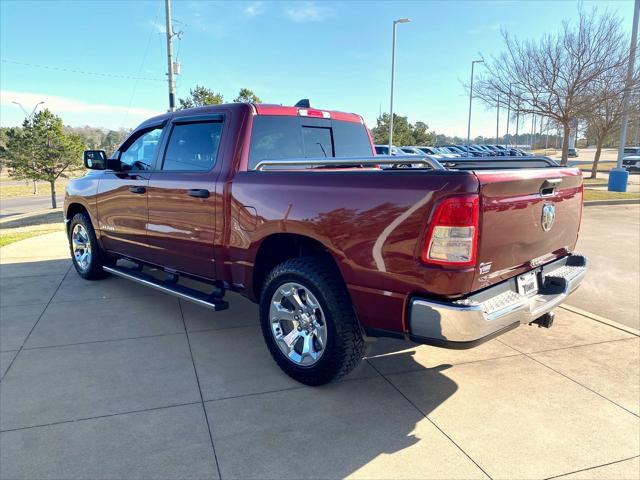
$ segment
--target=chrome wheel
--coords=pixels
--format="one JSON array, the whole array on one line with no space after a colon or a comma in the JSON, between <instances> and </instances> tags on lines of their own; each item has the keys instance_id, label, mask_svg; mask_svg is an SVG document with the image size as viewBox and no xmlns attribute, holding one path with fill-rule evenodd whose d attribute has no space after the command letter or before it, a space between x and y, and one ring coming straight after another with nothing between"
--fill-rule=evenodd
<instances>
[{"instance_id":1,"label":"chrome wheel","mask_svg":"<svg viewBox=\"0 0 640 480\"><path fill-rule=\"evenodd\" d=\"M90 268L92 256L90 239L86 228L81 224L76 224L73 229L71 236L72 248L74 259L79 268L84 272Z\"/></svg>"},{"instance_id":2,"label":"chrome wheel","mask_svg":"<svg viewBox=\"0 0 640 480\"><path fill-rule=\"evenodd\" d=\"M311 366L319 361L324 352L327 340L327 333L325 317L319 302L311 292L301 284L289 282L280 286L272 296L269 314L271 331L280 350L290 361L299 366Z\"/></svg>"}]
</instances>

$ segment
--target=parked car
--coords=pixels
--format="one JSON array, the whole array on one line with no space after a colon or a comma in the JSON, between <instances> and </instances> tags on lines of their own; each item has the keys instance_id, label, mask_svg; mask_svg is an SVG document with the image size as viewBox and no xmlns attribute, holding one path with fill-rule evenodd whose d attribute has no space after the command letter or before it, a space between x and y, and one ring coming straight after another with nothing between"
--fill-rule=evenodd
<instances>
[{"instance_id":1,"label":"parked car","mask_svg":"<svg viewBox=\"0 0 640 480\"><path fill-rule=\"evenodd\" d=\"M404 146L400 148L403 152L412 154L421 155L429 155L433 156L437 158L456 158L460 157L460 155L447 152L442 150L435 147L423 146Z\"/></svg>"},{"instance_id":2,"label":"parked car","mask_svg":"<svg viewBox=\"0 0 640 480\"><path fill-rule=\"evenodd\" d=\"M363 359L366 336L388 336L451 348L469 348L523 324L552 325L553 311L580 283L586 271L586 260L575 252L582 207L582 176L576 168L558 168L555 163L540 158L538 168L518 169L518 159L511 161L505 175L495 173L506 164L486 159L481 167L491 171L475 170L473 158L458 158L448 170L434 159L423 158L424 169L381 169L366 127L359 114L275 105L229 104L182 110L153 117L136 128L109 159L104 151L86 150L83 160L92 173L67 183L63 215L74 269L82 278L93 281L111 273L217 311L228 308L224 291L232 290L258 303L262 335L274 360L290 376L307 385L321 385L349 373ZM84 289L76 289L76 302L83 302Z\"/></svg>"},{"instance_id":3,"label":"parked car","mask_svg":"<svg viewBox=\"0 0 640 480\"><path fill-rule=\"evenodd\" d=\"M623 149L623 153L624 157L629 156L636 156L640 155L640 146L636 146L634 147L626 147Z\"/></svg>"},{"instance_id":4,"label":"parked car","mask_svg":"<svg viewBox=\"0 0 640 480\"><path fill-rule=\"evenodd\" d=\"M404 154L415 155L422 155L426 154L417 148L408 146L402 146L404 147L400 147L400 149Z\"/></svg>"},{"instance_id":5,"label":"parked car","mask_svg":"<svg viewBox=\"0 0 640 480\"><path fill-rule=\"evenodd\" d=\"M625 168L631 172L632 171L640 171L640 155L628 155L630 156L625 156L623 159L623 168Z\"/></svg>"},{"instance_id":6,"label":"parked car","mask_svg":"<svg viewBox=\"0 0 640 480\"><path fill-rule=\"evenodd\" d=\"M375 145L375 153L381 155L389 155L389 149L388 145ZM392 145L391 150L391 155L403 155L403 152L397 147Z\"/></svg>"},{"instance_id":7,"label":"parked car","mask_svg":"<svg viewBox=\"0 0 640 480\"><path fill-rule=\"evenodd\" d=\"M488 148L493 151L496 156L502 156L506 155L506 153L504 149L496 145L487 145L487 149Z\"/></svg>"},{"instance_id":8,"label":"parked car","mask_svg":"<svg viewBox=\"0 0 640 480\"><path fill-rule=\"evenodd\" d=\"M472 156L471 154L464 149L460 148L459 146L451 145L443 145L438 147L444 149L452 153L457 154L461 156L462 157L468 157Z\"/></svg>"},{"instance_id":9,"label":"parked car","mask_svg":"<svg viewBox=\"0 0 640 480\"><path fill-rule=\"evenodd\" d=\"M578 150L574 148L568 148L567 153L568 151L568 157L572 158L578 157Z\"/></svg>"}]
</instances>

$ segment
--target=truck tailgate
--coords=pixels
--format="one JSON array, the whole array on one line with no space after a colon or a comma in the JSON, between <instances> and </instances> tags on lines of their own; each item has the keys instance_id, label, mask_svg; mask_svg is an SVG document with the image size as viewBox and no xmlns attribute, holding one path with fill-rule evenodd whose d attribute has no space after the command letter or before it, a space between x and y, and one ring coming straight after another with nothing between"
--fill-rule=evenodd
<instances>
[{"instance_id":1,"label":"truck tailgate","mask_svg":"<svg viewBox=\"0 0 640 480\"><path fill-rule=\"evenodd\" d=\"M481 207L480 226L477 261L478 269L473 281L473 290L477 290L532 269L566 255L575 248L582 212L582 177L579 169L557 168L505 171L475 171L480 185Z\"/></svg>"}]
</instances>

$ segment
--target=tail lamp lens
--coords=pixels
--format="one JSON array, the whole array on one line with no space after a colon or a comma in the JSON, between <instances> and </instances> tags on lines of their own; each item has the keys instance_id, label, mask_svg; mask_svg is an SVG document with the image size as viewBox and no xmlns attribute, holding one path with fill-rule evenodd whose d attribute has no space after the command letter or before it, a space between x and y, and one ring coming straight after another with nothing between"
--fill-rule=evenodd
<instances>
[{"instance_id":1,"label":"tail lamp lens","mask_svg":"<svg viewBox=\"0 0 640 480\"><path fill-rule=\"evenodd\" d=\"M424 263L457 266L466 266L475 264L479 218L479 195L469 195L467 196L454 196L446 198L437 206L426 236L421 259Z\"/></svg>"}]
</instances>

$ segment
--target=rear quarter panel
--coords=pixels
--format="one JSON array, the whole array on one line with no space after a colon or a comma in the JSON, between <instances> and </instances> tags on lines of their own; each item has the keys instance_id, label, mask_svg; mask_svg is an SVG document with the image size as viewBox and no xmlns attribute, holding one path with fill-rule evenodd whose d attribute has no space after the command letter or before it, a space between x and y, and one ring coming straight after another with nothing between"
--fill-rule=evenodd
<instances>
[{"instance_id":1,"label":"rear quarter panel","mask_svg":"<svg viewBox=\"0 0 640 480\"><path fill-rule=\"evenodd\" d=\"M439 267L426 267L420 263L419 257L424 231L434 204L444 196L477 192L478 184L474 175L466 172L404 172L400 170L383 172L273 172L239 172L233 180L230 190L230 231L228 237L227 277L247 287L249 296L255 296L252 287L253 263L261 242L274 233L292 233L312 238L324 245L334 258L346 282L361 323L367 327L403 332L404 303L408 294L455 296L467 292L473 280L474 269L450 270Z\"/></svg>"}]
</instances>

